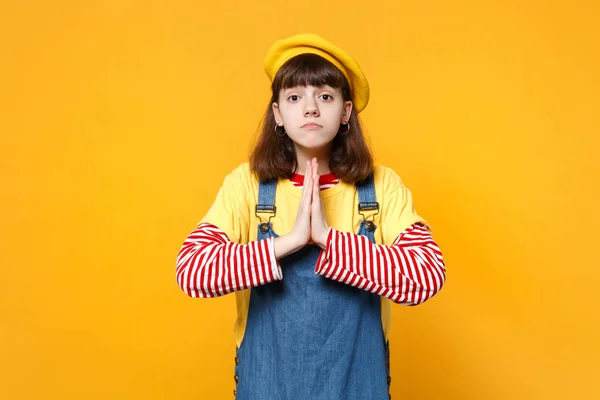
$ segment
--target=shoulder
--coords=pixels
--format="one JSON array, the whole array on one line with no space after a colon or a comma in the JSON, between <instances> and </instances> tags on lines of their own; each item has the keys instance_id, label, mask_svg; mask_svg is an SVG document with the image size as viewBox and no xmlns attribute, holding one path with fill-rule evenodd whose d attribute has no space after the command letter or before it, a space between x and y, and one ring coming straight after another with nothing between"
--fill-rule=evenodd
<instances>
[{"instance_id":1,"label":"shoulder","mask_svg":"<svg viewBox=\"0 0 600 400\"><path fill-rule=\"evenodd\" d=\"M375 165L373 168L374 180L375 186L385 193L390 193L405 186L401 178L392 168L382 165Z\"/></svg>"},{"instance_id":2,"label":"shoulder","mask_svg":"<svg viewBox=\"0 0 600 400\"><path fill-rule=\"evenodd\" d=\"M232 203L240 204L248 201L254 195L256 184L256 179L250 170L249 163L247 162L243 162L235 167L226 174L222 182L219 192L220 200L226 201Z\"/></svg>"},{"instance_id":3,"label":"shoulder","mask_svg":"<svg viewBox=\"0 0 600 400\"><path fill-rule=\"evenodd\" d=\"M239 183L247 181L251 175L250 171L249 162L244 162L237 166L227 174L225 179L232 182L239 182Z\"/></svg>"},{"instance_id":4,"label":"shoulder","mask_svg":"<svg viewBox=\"0 0 600 400\"><path fill-rule=\"evenodd\" d=\"M396 239L398 232L402 232L414 223L420 223L426 227L429 232L432 232L431 227L427 221L417 213L414 205L411 191L404 183L400 176L391 168L380 165L374 166L374 178L376 187L378 191L377 195L381 202L382 206L382 216L384 213L389 223L391 220L392 231L388 232L385 242L391 244Z\"/></svg>"},{"instance_id":5,"label":"shoulder","mask_svg":"<svg viewBox=\"0 0 600 400\"><path fill-rule=\"evenodd\" d=\"M251 171L249 162L244 162L237 166L226 175L225 179L225 183L229 185L238 186L247 189L256 185L258 181L255 175Z\"/></svg>"}]
</instances>

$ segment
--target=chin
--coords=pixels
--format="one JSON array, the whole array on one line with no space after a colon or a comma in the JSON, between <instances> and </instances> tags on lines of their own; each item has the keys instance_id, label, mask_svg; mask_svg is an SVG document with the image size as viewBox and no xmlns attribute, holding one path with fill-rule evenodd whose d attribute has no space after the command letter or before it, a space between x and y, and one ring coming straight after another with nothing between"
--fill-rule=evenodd
<instances>
[{"instance_id":1,"label":"chin","mask_svg":"<svg viewBox=\"0 0 600 400\"><path fill-rule=\"evenodd\" d=\"M293 142L300 146L308 148L312 148L321 147L326 145L332 142L335 136L329 137L318 136L310 137L302 136L298 137L290 136Z\"/></svg>"},{"instance_id":2,"label":"chin","mask_svg":"<svg viewBox=\"0 0 600 400\"><path fill-rule=\"evenodd\" d=\"M331 141L320 140L318 141L304 141L296 142L298 146L302 147L302 148L314 150L315 149L319 149L324 147L328 145Z\"/></svg>"}]
</instances>

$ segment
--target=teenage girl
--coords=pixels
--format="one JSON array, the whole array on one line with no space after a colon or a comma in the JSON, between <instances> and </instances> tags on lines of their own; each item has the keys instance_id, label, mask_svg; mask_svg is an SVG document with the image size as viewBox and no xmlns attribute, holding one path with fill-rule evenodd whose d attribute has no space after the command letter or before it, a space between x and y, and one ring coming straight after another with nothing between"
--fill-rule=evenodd
<instances>
[{"instance_id":1,"label":"teenage girl","mask_svg":"<svg viewBox=\"0 0 600 400\"><path fill-rule=\"evenodd\" d=\"M265 70L272 83L272 95L258 140L249 161L240 165L227 175L212 207L186 239L177 257L176 279L180 288L191 297L209 298L236 292L237 316L234 330L236 343L234 396L242 400L321 400L388 399L390 381L389 353L390 303L416 306L433 297L444 285L446 271L441 251L432 237L430 225L416 212L410 191L392 169L374 164L359 123L358 113L366 107L369 97L368 82L356 61L342 49L314 34L299 34L273 43L265 59Z\"/></svg>"}]
</instances>

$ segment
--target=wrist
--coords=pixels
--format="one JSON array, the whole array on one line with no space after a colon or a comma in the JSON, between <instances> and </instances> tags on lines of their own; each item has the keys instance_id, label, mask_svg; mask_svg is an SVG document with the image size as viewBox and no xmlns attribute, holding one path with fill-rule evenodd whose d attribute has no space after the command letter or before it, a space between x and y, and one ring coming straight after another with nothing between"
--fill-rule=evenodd
<instances>
[{"instance_id":1,"label":"wrist","mask_svg":"<svg viewBox=\"0 0 600 400\"><path fill-rule=\"evenodd\" d=\"M323 232L323 233L320 238L318 243L317 243L322 249L326 249L329 236L330 232L332 228L327 226L326 227Z\"/></svg>"},{"instance_id":2,"label":"wrist","mask_svg":"<svg viewBox=\"0 0 600 400\"><path fill-rule=\"evenodd\" d=\"M297 239L295 235L291 234L290 234L274 238L275 258L279 259L287 255L295 252L302 248L304 245L301 241Z\"/></svg>"}]
</instances>

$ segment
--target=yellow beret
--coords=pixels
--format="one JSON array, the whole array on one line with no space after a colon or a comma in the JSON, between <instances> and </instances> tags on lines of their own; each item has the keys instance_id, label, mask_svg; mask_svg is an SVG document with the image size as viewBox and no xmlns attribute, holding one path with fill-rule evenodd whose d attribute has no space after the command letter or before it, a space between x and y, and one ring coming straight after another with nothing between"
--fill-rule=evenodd
<instances>
[{"instance_id":1,"label":"yellow beret","mask_svg":"<svg viewBox=\"0 0 600 400\"><path fill-rule=\"evenodd\" d=\"M277 72L283 65L288 60L300 54L309 53L316 54L326 59L334 64L344 75L348 81L351 88L353 105L357 113L361 111L367 106L370 92L368 82L358 63L346 52L330 42L315 34L311 33L303 33L279 40L274 43L269 50L265 58L264 65L265 71L271 82L272 82Z\"/></svg>"}]
</instances>

